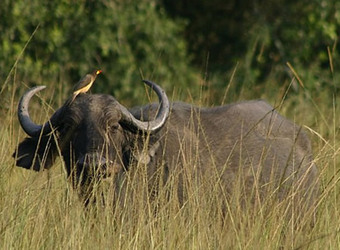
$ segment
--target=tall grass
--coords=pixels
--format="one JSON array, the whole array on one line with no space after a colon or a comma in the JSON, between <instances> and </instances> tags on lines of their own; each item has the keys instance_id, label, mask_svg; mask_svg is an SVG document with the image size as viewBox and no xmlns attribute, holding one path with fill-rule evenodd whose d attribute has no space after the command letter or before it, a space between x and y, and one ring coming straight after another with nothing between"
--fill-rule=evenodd
<instances>
[{"instance_id":1,"label":"tall grass","mask_svg":"<svg viewBox=\"0 0 340 250\"><path fill-rule=\"evenodd\" d=\"M240 189L236 188L229 198L220 190L218 183L213 179L200 185L188 178L186 182L187 198L182 207L176 198L177 194L178 174L171 175L168 183L160 189L156 198L150 200L144 167L140 166L125 179L127 188L122 196L122 202L113 209L111 205L95 207L85 210L66 178L63 163L59 160L51 170L37 173L17 168L11 155L24 135L17 122L16 113L17 98L15 94L18 84L13 77L8 84L13 86L10 93L6 93L7 100L1 114L0 145L0 249L7 249L227 249L338 249L340 245L339 177L340 150L338 128L339 124L338 107L330 104L326 91L315 97L303 88L300 94L285 95L287 88L278 91L275 97L269 95L274 93L269 83L265 88L261 97L270 100L277 105L276 97L283 97L280 112L296 122L305 125L313 144L315 160L320 173L321 193L316 205L317 209L316 217L311 227L312 213L298 223L284 219L286 213L285 206L290 200L277 201L269 198L256 207L244 205L239 203ZM43 108L32 108L31 112L37 121L47 120L49 105L44 103ZM108 197L112 196L111 184L108 180L100 186ZM243 96L249 96L250 92L245 91ZM228 89L233 89L231 84Z\"/></svg>"}]
</instances>

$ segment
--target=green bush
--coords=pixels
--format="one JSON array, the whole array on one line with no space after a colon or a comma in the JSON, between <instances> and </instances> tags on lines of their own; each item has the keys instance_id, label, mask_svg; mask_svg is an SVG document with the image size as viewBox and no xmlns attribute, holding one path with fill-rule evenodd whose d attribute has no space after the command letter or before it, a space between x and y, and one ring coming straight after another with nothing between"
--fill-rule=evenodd
<instances>
[{"instance_id":1,"label":"green bush","mask_svg":"<svg viewBox=\"0 0 340 250\"><path fill-rule=\"evenodd\" d=\"M300 77L306 80L305 86L316 91L327 88L333 91L334 86L333 81L337 82L340 78L335 69L330 75L330 65L328 47L334 64L339 58L339 53L336 47L340 30L340 3L336 1L318 0L285 1L275 0L264 1L238 0L225 1L221 0L179 1L163 0L164 6L172 17L183 19L188 23L184 33L189 45L189 50L194 56L193 62L198 66L208 64L208 71L210 75L229 72L238 64L238 74L235 79L239 85L247 88L263 85L265 81L275 76L276 81L281 84L285 79L293 77L285 63L290 62L297 71L307 74ZM221 80L221 76L216 78Z\"/></svg>"},{"instance_id":2,"label":"green bush","mask_svg":"<svg viewBox=\"0 0 340 250\"><path fill-rule=\"evenodd\" d=\"M117 95L120 99L138 97L140 78L146 78L159 82L163 86L168 89L175 85L183 87L193 84L196 79L196 72L190 65L190 58L186 51L186 43L179 35L183 27L183 23L170 20L156 0L138 0L122 1L118 0L80 1L63 0L59 1L49 1L33 0L29 2L23 0L13 1L5 0L0 6L0 31L2 35L0 46L0 58L1 78L5 79L21 53L26 43L36 28L36 32L28 44L15 69L16 79L30 85L35 84L47 84L53 87L60 83L64 86L71 86L75 83L85 74L100 67L103 71L100 82L93 87L98 91Z\"/></svg>"}]
</instances>

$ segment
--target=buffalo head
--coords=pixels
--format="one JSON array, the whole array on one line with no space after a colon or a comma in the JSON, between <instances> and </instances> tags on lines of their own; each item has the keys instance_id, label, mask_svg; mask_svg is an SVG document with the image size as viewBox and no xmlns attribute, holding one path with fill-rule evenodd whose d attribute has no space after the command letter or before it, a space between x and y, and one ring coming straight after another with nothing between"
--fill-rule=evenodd
<instances>
[{"instance_id":1,"label":"buffalo head","mask_svg":"<svg viewBox=\"0 0 340 250\"><path fill-rule=\"evenodd\" d=\"M155 118L149 121L143 121L136 118L112 96L106 95L91 95L81 94L72 102L68 101L51 116L50 120L43 125L37 125L31 119L28 110L30 100L35 94L45 88L45 86L38 86L27 91L20 100L18 107L18 116L21 127L30 137L26 138L18 147L17 151L13 155L16 159L17 166L37 171L50 168L58 155L62 156L65 163L68 175L72 178L73 184L82 186L96 177L106 177L128 168L131 155L131 144L135 143L130 137L141 133L156 133L165 123L169 114L169 101L164 91L153 82L144 80L144 83L150 86L157 94L160 104Z\"/></svg>"}]
</instances>

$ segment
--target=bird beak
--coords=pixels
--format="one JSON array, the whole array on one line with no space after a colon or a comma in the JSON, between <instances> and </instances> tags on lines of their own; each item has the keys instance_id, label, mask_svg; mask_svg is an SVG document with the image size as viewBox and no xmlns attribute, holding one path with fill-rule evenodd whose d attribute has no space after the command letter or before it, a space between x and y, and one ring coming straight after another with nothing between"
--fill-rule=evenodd
<instances>
[{"instance_id":1,"label":"bird beak","mask_svg":"<svg viewBox=\"0 0 340 250\"><path fill-rule=\"evenodd\" d=\"M102 70L97 70L96 73L96 75L100 75L98 74L102 73Z\"/></svg>"}]
</instances>

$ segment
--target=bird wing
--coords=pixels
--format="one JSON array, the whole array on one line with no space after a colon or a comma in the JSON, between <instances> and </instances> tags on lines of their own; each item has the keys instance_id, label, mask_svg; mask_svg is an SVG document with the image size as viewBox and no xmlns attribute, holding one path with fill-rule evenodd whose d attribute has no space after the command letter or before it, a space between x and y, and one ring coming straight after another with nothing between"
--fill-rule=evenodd
<instances>
[{"instance_id":1,"label":"bird wing","mask_svg":"<svg viewBox=\"0 0 340 250\"><path fill-rule=\"evenodd\" d=\"M87 85L92 81L92 76L89 74L88 74L84 76L75 86L73 90L75 91L85 87Z\"/></svg>"}]
</instances>

